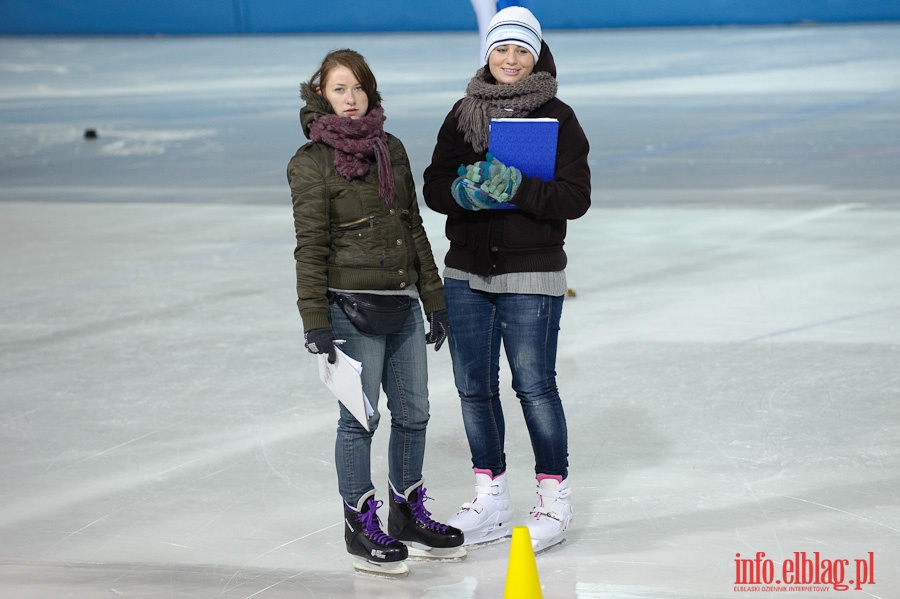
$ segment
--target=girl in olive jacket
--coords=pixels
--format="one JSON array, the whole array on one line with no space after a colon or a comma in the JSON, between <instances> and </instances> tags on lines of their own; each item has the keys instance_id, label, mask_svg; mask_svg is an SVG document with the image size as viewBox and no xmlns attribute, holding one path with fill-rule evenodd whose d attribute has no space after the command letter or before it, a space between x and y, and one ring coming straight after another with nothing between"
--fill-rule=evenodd
<instances>
[{"instance_id":1,"label":"girl in olive jacket","mask_svg":"<svg viewBox=\"0 0 900 599\"><path fill-rule=\"evenodd\" d=\"M301 87L301 125L310 142L301 147L290 161L286 172L291 187L296 240L295 250L298 303L308 350L335 362L339 350L362 363L362 385L374 411L364 426L341 403L335 450L339 494L344 499L345 542L359 569L400 577L409 573L404 561L410 551L403 542L425 546L425 557L462 557L462 532L433 521L422 503L427 499L422 477L426 427L429 417L425 343L433 343L438 350L449 332L441 282L419 212L408 158L401 142L383 130L385 118L375 80L364 58L350 49L329 52L312 78ZM387 535L381 528L370 465L371 438L379 423L378 397L383 385L391 418L388 466L390 512ZM381 330L351 321L348 315L365 303L411 305L396 314L394 326ZM431 329L425 335L420 300Z\"/></svg>"}]
</instances>

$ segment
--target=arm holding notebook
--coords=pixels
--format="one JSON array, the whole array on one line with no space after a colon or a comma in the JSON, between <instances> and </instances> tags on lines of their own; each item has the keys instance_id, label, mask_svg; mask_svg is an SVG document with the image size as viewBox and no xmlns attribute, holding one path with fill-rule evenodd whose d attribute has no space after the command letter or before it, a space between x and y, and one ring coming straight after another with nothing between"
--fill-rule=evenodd
<instances>
[{"instance_id":1,"label":"arm holding notebook","mask_svg":"<svg viewBox=\"0 0 900 599\"><path fill-rule=\"evenodd\" d=\"M588 162L589 142L572 109L554 98L545 107L544 115L556 118L559 122L558 144L556 149L554 174L551 180L525 175L515 197L511 199L510 203L519 207L522 211L543 219L560 219L571 220L579 218L586 213L591 203L591 176Z\"/></svg>"}]
</instances>

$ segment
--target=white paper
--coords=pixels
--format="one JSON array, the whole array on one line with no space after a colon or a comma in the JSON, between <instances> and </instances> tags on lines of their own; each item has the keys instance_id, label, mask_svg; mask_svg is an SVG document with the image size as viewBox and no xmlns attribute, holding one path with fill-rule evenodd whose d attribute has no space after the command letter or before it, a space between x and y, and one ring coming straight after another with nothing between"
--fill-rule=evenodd
<instances>
[{"instance_id":1,"label":"white paper","mask_svg":"<svg viewBox=\"0 0 900 599\"><path fill-rule=\"evenodd\" d=\"M362 388L361 378L362 364L347 355L336 347L337 361L333 364L329 364L327 354L318 354L320 379L325 385L363 426L369 432L368 418L375 412Z\"/></svg>"}]
</instances>

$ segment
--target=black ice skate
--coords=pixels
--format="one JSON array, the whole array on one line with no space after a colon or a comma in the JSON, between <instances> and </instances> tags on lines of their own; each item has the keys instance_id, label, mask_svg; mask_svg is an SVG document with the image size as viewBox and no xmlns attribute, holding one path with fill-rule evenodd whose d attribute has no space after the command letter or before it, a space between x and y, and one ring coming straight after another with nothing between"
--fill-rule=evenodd
<instances>
[{"instance_id":1,"label":"black ice skate","mask_svg":"<svg viewBox=\"0 0 900 599\"><path fill-rule=\"evenodd\" d=\"M407 546L383 532L376 512L383 502L374 500L374 490L366 494L360 499L355 509L344 502L345 540L347 551L355 557L354 568L359 572L397 578L406 577L410 572L404 561L408 556Z\"/></svg>"},{"instance_id":2,"label":"black ice skate","mask_svg":"<svg viewBox=\"0 0 900 599\"><path fill-rule=\"evenodd\" d=\"M424 501L431 498L426 496L426 490L420 481L408 489L401 495L391 487L388 530L391 536L403 542L408 546L410 558L434 559L448 561L460 561L468 555L463 547L464 536L461 530L436 522L430 518L431 514L424 506Z\"/></svg>"}]
</instances>

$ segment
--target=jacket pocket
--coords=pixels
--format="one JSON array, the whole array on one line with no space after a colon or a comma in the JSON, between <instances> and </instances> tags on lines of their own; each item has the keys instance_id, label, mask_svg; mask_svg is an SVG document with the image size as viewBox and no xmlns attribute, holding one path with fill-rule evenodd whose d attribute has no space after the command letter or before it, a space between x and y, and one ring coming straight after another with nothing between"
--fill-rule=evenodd
<instances>
[{"instance_id":1,"label":"jacket pocket","mask_svg":"<svg viewBox=\"0 0 900 599\"><path fill-rule=\"evenodd\" d=\"M535 250L545 248L562 246L566 233L566 221L557 219L549 220L538 220L522 215L509 215L502 232L503 245L512 250Z\"/></svg>"},{"instance_id":2,"label":"jacket pocket","mask_svg":"<svg viewBox=\"0 0 900 599\"><path fill-rule=\"evenodd\" d=\"M456 217L448 217L445 229L445 233L448 240L452 245L464 248L471 249L466 241L474 236L468 234L469 228L475 225L465 222L464 219Z\"/></svg>"}]
</instances>

